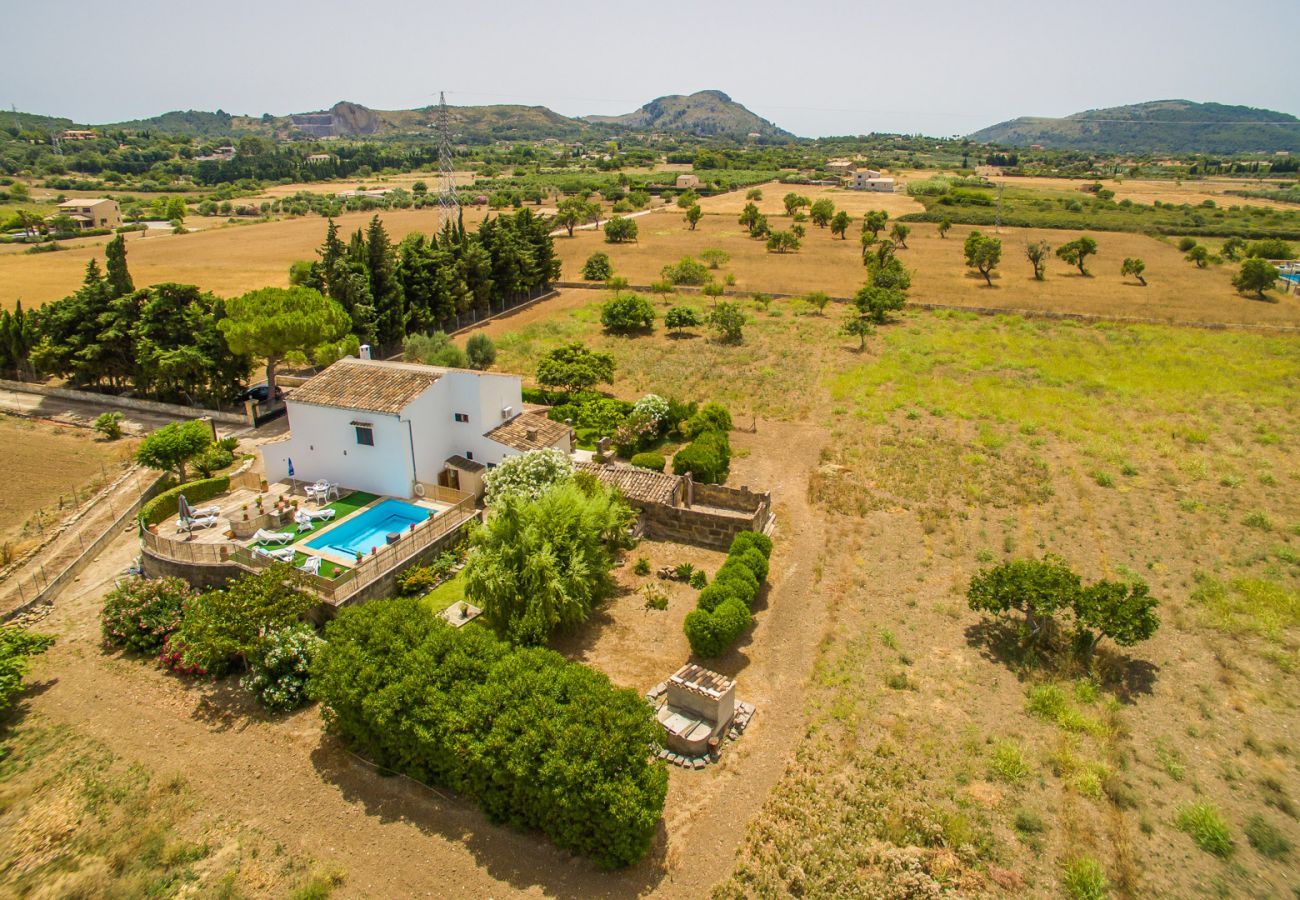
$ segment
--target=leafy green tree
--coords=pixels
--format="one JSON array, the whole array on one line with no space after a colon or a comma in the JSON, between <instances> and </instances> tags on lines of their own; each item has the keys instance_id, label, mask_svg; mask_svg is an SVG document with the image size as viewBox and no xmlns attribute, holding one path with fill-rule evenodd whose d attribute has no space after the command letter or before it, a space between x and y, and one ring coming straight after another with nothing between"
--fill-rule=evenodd
<instances>
[{"instance_id":1,"label":"leafy green tree","mask_svg":"<svg viewBox=\"0 0 1300 900\"><path fill-rule=\"evenodd\" d=\"M206 592L184 606L180 627L168 638L166 651L179 652L183 665L217 677L235 667L245 670L268 632L294 625L321 602L305 590L305 576L287 564L275 563L260 572L243 575L228 584L225 589Z\"/></svg>"},{"instance_id":2,"label":"leafy green tree","mask_svg":"<svg viewBox=\"0 0 1300 900\"><path fill-rule=\"evenodd\" d=\"M847 335L860 337L859 351L865 350L865 342L867 337L874 333L875 327L869 318L861 314L856 307L848 311L842 330Z\"/></svg>"},{"instance_id":3,"label":"leafy green tree","mask_svg":"<svg viewBox=\"0 0 1300 900\"><path fill-rule=\"evenodd\" d=\"M890 314L902 310L906 303L906 294L904 290L897 288L884 287L874 284L866 284L854 296L853 303L859 314L869 319L873 324L880 325L886 324L890 319Z\"/></svg>"},{"instance_id":4,"label":"leafy green tree","mask_svg":"<svg viewBox=\"0 0 1300 900\"><path fill-rule=\"evenodd\" d=\"M711 248L701 251L700 256L708 265L710 269L717 269L727 264L730 260L729 254L725 251L720 249Z\"/></svg>"},{"instance_id":5,"label":"leafy green tree","mask_svg":"<svg viewBox=\"0 0 1300 900\"><path fill-rule=\"evenodd\" d=\"M676 200L676 205L683 210L687 210L694 205L698 205L699 196L698 192L688 188L679 195Z\"/></svg>"},{"instance_id":6,"label":"leafy green tree","mask_svg":"<svg viewBox=\"0 0 1300 900\"><path fill-rule=\"evenodd\" d=\"M578 341L557 348L546 354L539 362L537 372L537 381L544 386L556 388L568 392L591 389L598 384L612 384L615 362L612 355L591 350Z\"/></svg>"},{"instance_id":7,"label":"leafy green tree","mask_svg":"<svg viewBox=\"0 0 1300 900\"><path fill-rule=\"evenodd\" d=\"M809 215L815 226L822 227L827 227L835 215L835 210L833 201L827 198L820 198L811 205Z\"/></svg>"},{"instance_id":8,"label":"leafy green tree","mask_svg":"<svg viewBox=\"0 0 1300 900\"><path fill-rule=\"evenodd\" d=\"M1146 286L1147 283L1144 277L1145 265L1144 261L1140 258L1126 257L1123 261L1121 268L1121 276L1124 277L1132 275L1138 281L1141 286Z\"/></svg>"},{"instance_id":9,"label":"leafy green tree","mask_svg":"<svg viewBox=\"0 0 1300 900\"><path fill-rule=\"evenodd\" d=\"M6 716L11 709L15 699L23 688L23 679L29 669L31 657L41 654L55 642L52 636L36 633L17 626L0 625L0 717Z\"/></svg>"},{"instance_id":10,"label":"leafy green tree","mask_svg":"<svg viewBox=\"0 0 1300 900\"><path fill-rule=\"evenodd\" d=\"M797 251L800 246L800 239L791 231L777 231L770 235L767 242L767 252L775 252L783 254L790 251Z\"/></svg>"},{"instance_id":11,"label":"leafy green tree","mask_svg":"<svg viewBox=\"0 0 1300 900\"><path fill-rule=\"evenodd\" d=\"M1203 269L1209 264L1211 257L1209 250L1205 245L1195 244L1186 254L1185 259L1195 264L1197 268Z\"/></svg>"},{"instance_id":12,"label":"leafy green tree","mask_svg":"<svg viewBox=\"0 0 1300 900\"><path fill-rule=\"evenodd\" d=\"M179 485L187 482L186 465L194 457L206 449L212 442L211 426L199 419L185 422L173 422L159 428L144 439L137 448L135 458L142 465L161 471L175 471Z\"/></svg>"},{"instance_id":13,"label":"leafy green tree","mask_svg":"<svg viewBox=\"0 0 1300 900\"><path fill-rule=\"evenodd\" d=\"M557 627L570 627L585 621L596 601L607 595L614 584L610 575L616 550L623 544L632 515L628 506L599 484L589 493L570 483L557 485L533 500L507 495L496 506L486 525L474 531L464 575L466 598L483 609L485 619L498 634L516 644L542 645Z\"/></svg>"},{"instance_id":14,"label":"leafy green tree","mask_svg":"<svg viewBox=\"0 0 1300 900\"><path fill-rule=\"evenodd\" d=\"M1080 579L1061 558L1050 555L1041 560L1029 559L1013 560L978 572L970 581L966 594L970 609L1000 617L1016 612L1024 615L1020 638L1025 645L1038 646L1053 636L1056 626L1055 617L1060 611L1072 608L1082 589Z\"/></svg>"},{"instance_id":15,"label":"leafy green tree","mask_svg":"<svg viewBox=\"0 0 1300 900\"><path fill-rule=\"evenodd\" d=\"M771 233L771 229L769 225L767 216L760 214L750 228L750 236L759 239L769 236Z\"/></svg>"},{"instance_id":16,"label":"leafy green tree","mask_svg":"<svg viewBox=\"0 0 1300 900\"><path fill-rule=\"evenodd\" d=\"M910 228L906 225L900 222L896 222L891 229L890 233L890 237L897 247L907 250L906 239L910 233Z\"/></svg>"},{"instance_id":17,"label":"leafy green tree","mask_svg":"<svg viewBox=\"0 0 1300 900\"><path fill-rule=\"evenodd\" d=\"M796 238L801 241L806 235L806 230L804 225L797 221L791 225L790 232Z\"/></svg>"},{"instance_id":18,"label":"leafy green tree","mask_svg":"<svg viewBox=\"0 0 1300 900\"><path fill-rule=\"evenodd\" d=\"M697 225L703 216L703 212L701 208L698 204L694 204L686 210L685 219L688 223L692 231L696 230Z\"/></svg>"},{"instance_id":19,"label":"leafy green tree","mask_svg":"<svg viewBox=\"0 0 1300 900\"><path fill-rule=\"evenodd\" d=\"M708 318L708 324L713 329L716 339L722 343L739 343L743 341L743 329L745 322L745 317L743 311L738 303L727 301L718 301L710 312Z\"/></svg>"},{"instance_id":20,"label":"leafy green tree","mask_svg":"<svg viewBox=\"0 0 1300 900\"><path fill-rule=\"evenodd\" d=\"M680 334L691 328L700 326L703 322L698 312L693 307L685 306L675 306L668 310L665 316L665 326L671 334Z\"/></svg>"},{"instance_id":21,"label":"leafy green tree","mask_svg":"<svg viewBox=\"0 0 1300 900\"><path fill-rule=\"evenodd\" d=\"M487 370L495 363L497 351L494 343L488 335L480 331L471 335L466 342L465 353L469 367L476 370Z\"/></svg>"},{"instance_id":22,"label":"leafy green tree","mask_svg":"<svg viewBox=\"0 0 1300 900\"><path fill-rule=\"evenodd\" d=\"M655 318L654 308L649 300L636 293L617 293L601 307L601 321L606 330L616 334L631 334L652 331Z\"/></svg>"},{"instance_id":23,"label":"leafy green tree","mask_svg":"<svg viewBox=\"0 0 1300 900\"><path fill-rule=\"evenodd\" d=\"M862 227L863 233L869 233L873 240L878 239L879 233L886 227L889 217L887 211L881 210L876 210L867 212L864 218Z\"/></svg>"},{"instance_id":24,"label":"leafy green tree","mask_svg":"<svg viewBox=\"0 0 1300 900\"><path fill-rule=\"evenodd\" d=\"M591 255L584 264L582 270L584 280L593 281L606 281L612 276L613 272L612 264L608 255L602 252L596 252Z\"/></svg>"},{"instance_id":25,"label":"leafy green tree","mask_svg":"<svg viewBox=\"0 0 1300 900\"><path fill-rule=\"evenodd\" d=\"M946 216L939 221L937 226L937 230L940 237L946 239L946 235L952 226L951 222Z\"/></svg>"},{"instance_id":26,"label":"leafy green tree","mask_svg":"<svg viewBox=\"0 0 1300 900\"><path fill-rule=\"evenodd\" d=\"M1252 241L1245 249L1246 256L1260 258L1267 260L1284 260L1294 258L1292 248L1286 241L1274 238Z\"/></svg>"},{"instance_id":27,"label":"leafy green tree","mask_svg":"<svg viewBox=\"0 0 1300 900\"><path fill-rule=\"evenodd\" d=\"M757 188L750 188L746 194L746 199L750 201L761 201L763 198L763 193L761 189Z\"/></svg>"},{"instance_id":28,"label":"leafy green tree","mask_svg":"<svg viewBox=\"0 0 1300 900\"><path fill-rule=\"evenodd\" d=\"M1051 250L1050 246L1046 241L1028 242L1026 249L1026 256L1033 268L1035 280L1044 281L1047 260Z\"/></svg>"},{"instance_id":29,"label":"leafy green tree","mask_svg":"<svg viewBox=\"0 0 1300 900\"><path fill-rule=\"evenodd\" d=\"M1074 605L1077 645L1082 651L1085 660L1090 660L1095 648L1103 637L1108 637L1121 646L1132 646L1153 636L1159 626L1159 618L1155 611L1159 601L1150 596L1148 587L1144 582L1125 583L1101 581L1085 587L1076 597Z\"/></svg>"},{"instance_id":30,"label":"leafy green tree","mask_svg":"<svg viewBox=\"0 0 1300 900\"><path fill-rule=\"evenodd\" d=\"M1082 276L1088 276L1085 264L1087 257L1096 254L1098 248L1095 240L1086 236L1082 236L1057 248L1056 253L1057 257L1068 263L1077 267Z\"/></svg>"},{"instance_id":31,"label":"leafy green tree","mask_svg":"<svg viewBox=\"0 0 1300 900\"><path fill-rule=\"evenodd\" d=\"M1222 255L1227 259L1231 261L1236 261L1241 255L1245 251L1246 243L1242 238L1233 236L1225 240L1221 249Z\"/></svg>"},{"instance_id":32,"label":"leafy green tree","mask_svg":"<svg viewBox=\"0 0 1300 900\"><path fill-rule=\"evenodd\" d=\"M127 267L126 256L125 236L119 234L108 243L105 248L106 266L106 279L110 295L115 298L120 297L133 293L135 288Z\"/></svg>"},{"instance_id":33,"label":"leafy green tree","mask_svg":"<svg viewBox=\"0 0 1300 900\"><path fill-rule=\"evenodd\" d=\"M702 285L711 280L708 268L703 264L688 256L675 263L664 266L660 275L667 281L674 285Z\"/></svg>"},{"instance_id":34,"label":"leafy green tree","mask_svg":"<svg viewBox=\"0 0 1300 900\"><path fill-rule=\"evenodd\" d=\"M1243 293L1254 291L1260 299L1264 299L1264 292L1273 288L1276 281L1280 276L1279 269L1263 258L1255 257L1250 257L1243 262L1238 273L1233 276L1232 283L1235 289Z\"/></svg>"},{"instance_id":35,"label":"leafy green tree","mask_svg":"<svg viewBox=\"0 0 1300 900\"><path fill-rule=\"evenodd\" d=\"M348 336L352 321L341 305L309 287L260 288L226 302L226 317L219 322L219 327L232 351L265 359L269 396L275 397L275 375L277 366L289 353L316 354Z\"/></svg>"},{"instance_id":36,"label":"leafy green tree","mask_svg":"<svg viewBox=\"0 0 1300 900\"><path fill-rule=\"evenodd\" d=\"M992 286L991 273L1000 261L1001 249L1001 240L987 236L974 229L968 236L964 244L964 253L967 266L976 269L985 279L988 286Z\"/></svg>"},{"instance_id":37,"label":"leafy green tree","mask_svg":"<svg viewBox=\"0 0 1300 900\"><path fill-rule=\"evenodd\" d=\"M830 301L829 295L822 291L814 291L805 295L803 299L816 310L818 315L823 315L825 308Z\"/></svg>"},{"instance_id":38,"label":"leafy green tree","mask_svg":"<svg viewBox=\"0 0 1300 900\"><path fill-rule=\"evenodd\" d=\"M163 217L170 221L177 220L182 220L188 215L188 210L184 199L180 197L172 197L167 200Z\"/></svg>"},{"instance_id":39,"label":"leafy green tree","mask_svg":"<svg viewBox=\"0 0 1300 900\"><path fill-rule=\"evenodd\" d=\"M833 217L830 222L830 227L832 235L838 235L842 240L846 239L847 231L852 220L847 211L839 210Z\"/></svg>"},{"instance_id":40,"label":"leafy green tree","mask_svg":"<svg viewBox=\"0 0 1300 900\"><path fill-rule=\"evenodd\" d=\"M596 204L579 197L570 197L563 200L558 204L555 222L558 226L565 228L569 237L572 237L576 227L598 219L600 212L600 207Z\"/></svg>"},{"instance_id":41,"label":"leafy green tree","mask_svg":"<svg viewBox=\"0 0 1300 900\"><path fill-rule=\"evenodd\" d=\"M811 201L806 196L800 195L794 192L789 192L783 198L783 203L787 216L794 216L799 209L809 206Z\"/></svg>"},{"instance_id":42,"label":"leafy green tree","mask_svg":"<svg viewBox=\"0 0 1300 900\"><path fill-rule=\"evenodd\" d=\"M370 296L374 309L374 325L377 338L381 347L393 347L404 337L405 307L402 286L396 275L396 253L379 216L375 215L367 226L365 268L369 277Z\"/></svg>"},{"instance_id":43,"label":"leafy green tree","mask_svg":"<svg viewBox=\"0 0 1300 900\"><path fill-rule=\"evenodd\" d=\"M614 216L605 223L604 227L605 239L607 243L637 242L638 228L636 221L630 218L619 216Z\"/></svg>"},{"instance_id":44,"label":"leafy green tree","mask_svg":"<svg viewBox=\"0 0 1300 900\"><path fill-rule=\"evenodd\" d=\"M749 202L744 207L738 219L739 224L747 228L752 232L756 223L760 217L760 213L758 208L753 202Z\"/></svg>"}]
</instances>

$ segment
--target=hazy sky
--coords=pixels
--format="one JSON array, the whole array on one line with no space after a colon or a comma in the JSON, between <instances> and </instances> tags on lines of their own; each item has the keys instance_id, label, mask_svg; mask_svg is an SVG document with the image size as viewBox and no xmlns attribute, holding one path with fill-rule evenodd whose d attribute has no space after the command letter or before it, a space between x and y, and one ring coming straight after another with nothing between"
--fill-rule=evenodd
<instances>
[{"instance_id":1,"label":"hazy sky","mask_svg":"<svg viewBox=\"0 0 1300 900\"><path fill-rule=\"evenodd\" d=\"M190 108L251 114L311 111L346 98L378 109L429 105L443 89L454 106L517 102L544 105L568 115L624 113L657 96L716 87L787 130L806 136L876 132L963 134L1018 115L1056 115L1153 99L1177 98L1259 106L1300 115L1300 61L1295 52L1296 0L1180 0L1093 0L1087 3L931 0L927 2L659 2L438 2L345 0L184 2L155 0L6 2L6 93L0 104L95 124Z\"/></svg>"}]
</instances>

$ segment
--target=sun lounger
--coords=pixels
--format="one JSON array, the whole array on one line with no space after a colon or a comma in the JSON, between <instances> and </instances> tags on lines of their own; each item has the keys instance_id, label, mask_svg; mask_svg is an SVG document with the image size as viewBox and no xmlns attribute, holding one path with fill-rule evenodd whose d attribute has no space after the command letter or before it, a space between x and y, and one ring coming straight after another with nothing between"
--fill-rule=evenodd
<instances>
[{"instance_id":1,"label":"sun lounger","mask_svg":"<svg viewBox=\"0 0 1300 900\"><path fill-rule=\"evenodd\" d=\"M309 556L302 565L296 567L301 571L310 575L319 575L322 561L321 557L313 556Z\"/></svg>"},{"instance_id":2,"label":"sun lounger","mask_svg":"<svg viewBox=\"0 0 1300 900\"><path fill-rule=\"evenodd\" d=\"M221 509L220 505L213 505L211 506L196 508L191 508L191 514L196 517L214 517L219 516Z\"/></svg>"},{"instance_id":3,"label":"sun lounger","mask_svg":"<svg viewBox=\"0 0 1300 900\"><path fill-rule=\"evenodd\" d=\"M255 542L286 544L293 540L294 536L292 532L272 532L265 529L260 529L252 536Z\"/></svg>"},{"instance_id":4,"label":"sun lounger","mask_svg":"<svg viewBox=\"0 0 1300 900\"><path fill-rule=\"evenodd\" d=\"M298 527L299 534L313 530L317 521L329 521L335 516L335 509L326 509L314 511L299 509L295 515L294 520Z\"/></svg>"},{"instance_id":5,"label":"sun lounger","mask_svg":"<svg viewBox=\"0 0 1300 900\"><path fill-rule=\"evenodd\" d=\"M254 555L268 557L281 562L292 562L297 551L292 548L287 547L282 549L272 550L260 547L254 547L253 550Z\"/></svg>"},{"instance_id":6,"label":"sun lounger","mask_svg":"<svg viewBox=\"0 0 1300 900\"><path fill-rule=\"evenodd\" d=\"M212 515L187 518L179 518L177 521L177 529L180 531L192 532L195 528L203 528L215 525L218 520L217 516Z\"/></svg>"}]
</instances>

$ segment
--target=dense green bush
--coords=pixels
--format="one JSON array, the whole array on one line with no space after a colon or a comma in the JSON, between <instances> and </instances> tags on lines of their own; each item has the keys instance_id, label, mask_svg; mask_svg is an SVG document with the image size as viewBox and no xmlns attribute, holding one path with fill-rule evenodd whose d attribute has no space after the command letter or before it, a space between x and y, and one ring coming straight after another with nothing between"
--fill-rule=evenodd
<instances>
[{"instance_id":1,"label":"dense green bush","mask_svg":"<svg viewBox=\"0 0 1300 900\"><path fill-rule=\"evenodd\" d=\"M23 678L30 664L30 657L44 652L55 641L52 636L40 634L15 626L0 626L0 718L9 712L15 696L23 689Z\"/></svg>"},{"instance_id":2,"label":"dense green bush","mask_svg":"<svg viewBox=\"0 0 1300 900\"><path fill-rule=\"evenodd\" d=\"M729 411L719 403L710 402L691 415L686 424L684 431L685 436L689 439L693 439L707 431L719 431L725 433L732 430L733 424Z\"/></svg>"},{"instance_id":3,"label":"dense green bush","mask_svg":"<svg viewBox=\"0 0 1300 900\"><path fill-rule=\"evenodd\" d=\"M249 659L249 671L241 680L241 686L250 692L268 709L281 712L288 712L301 706L308 701L306 689L311 663L323 644L311 624L299 623L267 632Z\"/></svg>"},{"instance_id":4,"label":"dense green bush","mask_svg":"<svg viewBox=\"0 0 1300 900\"><path fill-rule=\"evenodd\" d=\"M220 476L191 482L168 489L144 504L139 514L139 519L142 525L157 524L178 513L178 499L181 494L185 495L188 502L192 505L214 498L228 491L230 482L229 476Z\"/></svg>"},{"instance_id":5,"label":"dense green bush","mask_svg":"<svg viewBox=\"0 0 1300 900\"><path fill-rule=\"evenodd\" d=\"M772 547L771 538L759 533L744 531L734 538L726 560L710 584L703 587L697 600L697 609L687 615L683 627L693 652L700 657L709 658L724 654L748 627L751 621L751 607L768 572L768 560Z\"/></svg>"},{"instance_id":6,"label":"dense green bush","mask_svg":"<svg viewBox=\"0 0 1300 900\"><path fill-rule=\"evenodd\" d=\"M482 332L476 332L468 338L465 349L466 359L470 368L477 370L486 370L494 364L497 354L496 346L489 336Z\"/></svg>"},{"instance_id":7,"label":"dense green bush","mask_svg":"<svg viewBox=\"0 0 1300 900\"><path fill-rule=\"evenodd\" d=\"M643 452L633 455L630 461L633 466L652 470L660 472L664 471L666 463L664 456L657 452Z\"/></svg>"},{"instance_id":8,"label":"dense green bush","mask_svg":"<svg viewBox=\"0 0 1300 900\"><path fill-rule=\"evenodd\" d=\"M231 451L217 445L213 444L192 459L192 464L198 472L206 478L211 477L213 472L226 468L233 464L234 457Z\"/></svg>"},{"instance_id":9,"label":"dense green bush","mask_svg":"<svg viewBox=\"0 0 1300 900\"><path fill-rule=\"evenodd\" d=\"M729 440L725 432L707 431L698 435L690 444L678 451L673 460L673 474L684 475L689 471L696 482L721 484L728 475L731 455Z\"/></svg>"},{"instance_id":10,"label":"dense green bush","mask_svg":"<svg viewBox=\"0 0 1300 900\"><path fill-rule=\"evenodd\" d=\"M606 281L613 273L613 268L608 255L602 252L595 252L587 259L581 270L584 280L593 281Z\"/></svg>"},{"instance_id":11,"label":"dense green bush","mask_svg":"<svg viewBox=\"0 0 1300 900\"><path fill-rule=\"evenodd\" d=\"M137 578L122 581L106 596L101 615L101 630L106 641L113 646L153 656L161 650L166 639L180 624L183 604L195 596L188 584L180 578L168 577L149 580Z\"/></svg>"},{"instance_id":12,"label":"dense green bush","mask_svg":"<svg viewBox=\"0 0 1300 900\"><path fill-rule=\"evenodd\" d=\"M331 731L378 763L422 781L443 785L477 801L492 820L540 830L560 846L610 867L631 865L646 855L661 817L668 780L663 764L652 759L663 735L648 704L633 690L615 688L603 674L545 649L512 648L482 629L455 630L432 620L417 599L397 599L345 609L327 627L327 644L313 662L308 693L322 704L322 714Z\"/></svg>"},{"instance_id":13,"label":"dense green bush","mask_svg":"<svg viewBox=\"0 0 1300 900\"><path fill-rule=\"evenodd\" d=\"M653 330L655 315L653 306L650 301L638 294L632 293L617 293L601 307L601 323L608 331L618 334L626 334Z\"/></svg>"},{"instance_id":14,"label":"dense green bush","mask_svg":"<svg viewBox=\"0 0 1300 900\"><path fill-rule=\"evenodd\" d=\"M660 275L667 281L674 285L702 285L710 280L709 267L689 256L683 258L677 263L664 266Z\"/></svg>"}]
</instances>

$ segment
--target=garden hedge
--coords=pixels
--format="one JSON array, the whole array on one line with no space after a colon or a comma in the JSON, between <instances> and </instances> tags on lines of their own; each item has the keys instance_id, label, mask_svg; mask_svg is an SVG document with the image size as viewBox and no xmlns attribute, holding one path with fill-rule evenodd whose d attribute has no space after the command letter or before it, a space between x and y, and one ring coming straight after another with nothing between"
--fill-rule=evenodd
<instances>
[{"instance_id":1,"label":"garden hedge","mask_svg":"<svg viewBox=\"0 0 1300 900\"><path fill-rule=\"evenodd\" d=\"M327 643L312 663L308 694L322 704L322 714L330 730L381 765L424 782L443 785L476 800L491 819L542 831L559 846L588 856L606 867L627 866L643 858L652 843L666 796L667 772L653 757L663 738L650 706L635 691L615 688L603 674L543 648L515 648L495 638L487 629L471 627L460 631L433 620L417 598L400 598L344 609L326 628Z\"/></svg>"},{"instance_id":2,"label":"garden hedge","mask_svg":"<svg viewBox=\"0 0 1300 900\"><path fill-rule=\"evenodd\" d=\"M701 483L719 484L725 481L729 470L731 450L727 433L716 430L703 431L673 457L673 474L682 475L690 472L694 480Z\"/></svg>"},{"instance_id":3,"label":"garden hedge","mask_svg":"<svg viewBox=\"0 0 1300 900\"><path fill-rule=\"evenodd\" d=\"M700 657L709 658L719 656L726 652L750 625L752 605L767 575L772 542L766 535L745 531L734 538L726 560L710 584L701 590L696 609L687 615L683 627L693 652Z\"/></svg>"},{"instance_id":4,"label":"garden hedge","mask_svg":"<svg viewBox=\"0 0 1300 900\"><path fill-rule=\"evenodd\" d=\"M656 452L642 452L632 456L630 462L635 467L663 472L666 464L664 456Z\"/></svg>"},{"instance_id":5,"label":"garden hedge","mask_svg":"<svg viewBox=\"0 0 1300 900\"><path fill-rule=\"evenodd\" d=\"M178 497L185 493L187 501L192 505L211 499L229 491L230 476L219 476L211 478L198 480L174 487L159 494L143 505L139 514L140 525L158 524L178 512Z\"/></svg>"}]
</instances>

